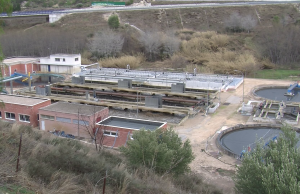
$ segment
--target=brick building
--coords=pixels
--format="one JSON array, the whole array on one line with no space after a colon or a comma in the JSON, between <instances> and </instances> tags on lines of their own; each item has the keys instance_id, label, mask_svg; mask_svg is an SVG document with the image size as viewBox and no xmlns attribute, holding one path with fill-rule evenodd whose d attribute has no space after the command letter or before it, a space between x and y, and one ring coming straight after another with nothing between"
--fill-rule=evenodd
<instances>
[{"instance_id":1,"label":"brick building","mask_svg":"<svg viewBox=\"0 0 300 194\"><path fill-rule=\"evenodd\" d=\"M132 136L133 131L136 131L141 129L145 129L153 131L160 128L164 128L168 127L166 122L161 122L145 120L119 117L111 116L104 120L99 122L96 124L97 126L104 134L103 138L99 137L103 135L100 133L98 133L98 142L101 138L103 141L103 145L105 146L114 147L120 147L126 144L128 140L130 140Z\"/></svg>"},{"instance_id":2,"label":"brick building","mask_svg":"<svg viewBox=\"0 0 300 194\"><path fill-rule=\"evenodd\" d=\"M0 106L0 119L11 122L16 122L21 124L30 125L34 127L38 126L38 109L47 106L51 104L51 100L49 99L45 99L33 97L22 96L10 95L0 94L0 99L4 104L4 106Z\"/></svg>"},{"instance_id":3,"label":"brick building","mask_svg":"<svg viewBox=\"0 0 300 194\"><path fill-rule=\"evenodd\" d=\"M94 130L96 122L98 122L108 117L109 110L108 107L97 106L82 104L71 103L65 102L58 102L45 107L39 109L39 116L40 128L41 130L52 131L56 130L59 131L63 131L68 134L72 134L72 135L81 137L90 138L87 130L92 131Z\"/></svg>"}]
</instances>

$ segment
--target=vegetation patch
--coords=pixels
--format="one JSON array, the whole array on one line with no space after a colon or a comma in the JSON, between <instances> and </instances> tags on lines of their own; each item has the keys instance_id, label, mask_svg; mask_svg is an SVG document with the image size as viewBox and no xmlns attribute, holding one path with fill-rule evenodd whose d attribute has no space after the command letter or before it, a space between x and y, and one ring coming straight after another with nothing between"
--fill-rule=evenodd
<instances>
[{"instance_id":1,"label":"vegetation patch","mask_svg":"<svg viewBox=\"0 0 300 194\"><path fill-rule=\"evenodd\" d=\"M74 194L78 193L100 193L103 189L103 181L106 177L106 193L175 193L179 192L184 194L191 193L202 193L203 189L208 193L217 193L218 191L212 186L206 184L196 185L197 183L202 182L200 175L190 179L195 187L191 188L187 185L187 182L176 182L173 176L166 173L164 177L153 169L144 166L137 166L134 168L125 162L125 158L117 151L103 149L97 152L93 147L71 139L59 138L49 133L45 133L31 128L32 127L6 123L0 120L0 172L1 176L0 183L0 192L9 193L22 193L26 194L37 193L70 193ZM22 145L19 169L18 173L15 173L20 136L22 132ZM186 173L181 174L182 180L188 179L192 174ZM176 169L177 172L183 172L182 169Z\"/></svg>"},{"instance_id":2,"label":"vegetation patch","mask_svg":"<svg viewBox=\"0 0 300 194\"><path fill-rule=\"evenodd\" d=\"M300 74L300 70L289 70L271 69L267 69L265 70L261 70L257 71L254 77L256 78L269 79L284 79L295 80L299 80Z\"/></svg>"}]
</instances>

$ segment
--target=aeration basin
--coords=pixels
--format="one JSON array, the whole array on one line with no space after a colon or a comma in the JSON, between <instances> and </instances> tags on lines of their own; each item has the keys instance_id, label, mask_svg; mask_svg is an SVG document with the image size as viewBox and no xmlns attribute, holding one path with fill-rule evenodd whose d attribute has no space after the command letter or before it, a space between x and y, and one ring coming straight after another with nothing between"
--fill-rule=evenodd
<instances>
[{"instance_id":1,"label":"aeration basin","mask_svg":"<svg viewBox=\"0 0 300 194\"><path fill-rule=\"evenodd\" d=\"M240 158L241 153L247 151L253 150L258 142L263 141L265 144L273 140L278 137L282 132L280 129L281 125L271 125L257 124L252 125L239 125L225 130L220 133L218 137L216 142L218 147L222 152L227 154L236 158Z\"/></svg>"},{"instance_id":2,"label":"aeration basin","mask_svg":"<svg viewBox=\"0 0 300 194\"><path fill-rule=\"evenodd\" d=\"M269 86L265 87L259 88L254 91L254 95L255 95L262 98L271 100L289 102L300 102L300 89L298 88L294 88L293 91L293 96L286 96L287 90L288 92L288 87L274 86L275 87Z\"/></svg>"}]
</instances>

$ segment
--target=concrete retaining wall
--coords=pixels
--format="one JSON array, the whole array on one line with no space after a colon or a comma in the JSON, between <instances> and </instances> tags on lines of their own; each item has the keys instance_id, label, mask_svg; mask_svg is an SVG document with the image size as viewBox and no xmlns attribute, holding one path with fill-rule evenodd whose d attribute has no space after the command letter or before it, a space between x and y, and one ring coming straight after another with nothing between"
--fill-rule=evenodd
<instances>
[{"instance_id":1,"label":"concrete retaining wall","mask_svg":"<svg viewBox=\"0 0 300 194\"><path fill-rule=\"evenodd\" d=\"M216 111L220 104L218 103L216 104L215 105L213 108L209 108L208 110L208 114L209 112L210 114L215 112Z\"/></svg>"},{"instance_id":2,"label":"concrete retaining wall","mask_svg":"<svg viewBox=\"0 0 300 194\"><path fill-rule=\"evenodd\" d=\"M59 20L64 16L68 14L65 13L57 13L53 14L49 14L49 23L53 23Z\"/></svg>"}]
</instances>

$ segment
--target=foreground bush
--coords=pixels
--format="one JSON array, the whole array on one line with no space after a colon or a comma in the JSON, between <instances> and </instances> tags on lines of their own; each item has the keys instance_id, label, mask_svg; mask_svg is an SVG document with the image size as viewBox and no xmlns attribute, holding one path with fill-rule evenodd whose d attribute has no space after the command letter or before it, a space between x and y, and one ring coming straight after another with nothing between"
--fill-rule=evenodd
<instances>
[{"instance_id":1,"label":"foreground bush","mask_svg":"<svg viewBox=\"0 0 300 194\"><path fill-rule=\"evenodd\" d=\"M193 161L194 157L190 143L189 139L183 143L179 136L174 130L170 129L165 130L163 129L159 129L153 132L144 130L138 131L133 134L134 141L129 141L127 147L122 147L121 151L126 157L131 165L135 167L142 166L146 167L164 176L169 173L176 175L183 174L190 171L189 164Z\"/></svg>"},{"instance_id":2,"label":"foreground bush","mask_svg":"<svg viewBox=\"0 0 300 194\"><path fill-rule=\"evenodd\" d=\"M166 175L163 177L157 174L151 169L143 167L130 168L122 161L126 160L116 151L110 150L103 150L99 153L93 149L89 149L89 145L76 141L57 137L49 133L45 133L27 126L13 125L0 121L0 187L0 193L7 188L24 188L29 193L77 194L86 193L101 193L102 191L104 177L106 177L106 194L114 193L153 193L157 194L170 193L203 193L204 189L206 193L219 193L213 187L206 184L197 184L202 182L201 177L186 174L176 177ZM23 134L19 173L15 174L16 166L16 162L19 145L20 133ZM189 182L181 180L191 180ZM5 185L4 189L1 185Z\"/></svg>"}]
</instances>

